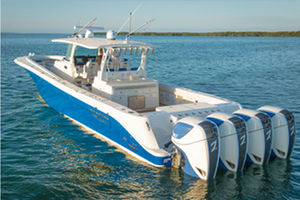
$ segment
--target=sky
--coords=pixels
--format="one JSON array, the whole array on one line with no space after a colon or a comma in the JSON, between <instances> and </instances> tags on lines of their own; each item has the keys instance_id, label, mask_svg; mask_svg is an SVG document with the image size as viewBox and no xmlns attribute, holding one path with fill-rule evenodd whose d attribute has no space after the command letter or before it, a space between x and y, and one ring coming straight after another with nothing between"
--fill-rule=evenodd
<instances>
[{"instance_id":1,"label":"sky","mask_svg":"<svg viewBox=\"0 0 300 200\"><path fill-rule=\"evenodd\" d=\"M293 31L300 30L300 0L172 0L67 0L1 0L1 32L30 33L73 33L73 25L83 25L96 16L97 18L95 25L105 27L105 30L118 30L128 17L129 12L133 10L141 4L133 17L132 24L133 28L137 27L150 19L155 18L155 21L142 31L165 32L211 32L234 31ZM129 29L125 26L124 31Z\"/></svg>"}]
</instances>

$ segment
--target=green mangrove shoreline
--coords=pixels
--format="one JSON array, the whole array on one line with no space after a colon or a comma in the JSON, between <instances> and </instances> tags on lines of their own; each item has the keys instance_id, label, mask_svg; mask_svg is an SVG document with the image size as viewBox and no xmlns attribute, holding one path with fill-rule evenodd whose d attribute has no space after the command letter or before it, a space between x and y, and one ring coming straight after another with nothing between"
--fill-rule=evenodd
<instances>
[{"instance_id":1,"label":"green mangrove shoreline","mask_svg":"<svg viewBox=\"0 0 300 200\"><path fill-rule=\"evenodd\" d=\"M282 31L278 32L209 32L205 33L193 32L144 32L134 33L134 35L151 36L214 36L241 37L300 37L300 31ZM98 32L94 34L97 35L104 35L107 33L105 32ZM121 35L125 35L128 33L126 32L122 32L118 34Z\"/></svg>"}]
</instances>

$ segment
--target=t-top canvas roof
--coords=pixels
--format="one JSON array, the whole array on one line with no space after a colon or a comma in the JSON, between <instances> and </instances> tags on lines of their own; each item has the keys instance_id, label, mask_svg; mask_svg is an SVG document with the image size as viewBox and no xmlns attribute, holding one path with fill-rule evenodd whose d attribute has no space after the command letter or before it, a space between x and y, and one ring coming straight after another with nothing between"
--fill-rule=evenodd
<instances>
[{"instance_id":1,"label":"t-top canvas roof","mask_svg":"<svg viewBox=\"0 0 300 200\"><path fill-rule=\"evenodd\" d=\"M122 40L111 40L103 38L77 38L73 37L75 38L69 38L55 39L51 41L53 42L57 42L71 44L84 47L84 48L93 49L106 48L110 47L129 48L135 48L139 47L148 48L158 48L157 46L153 46L148 44L138 42Z\"/></svg>"}]
</instances>

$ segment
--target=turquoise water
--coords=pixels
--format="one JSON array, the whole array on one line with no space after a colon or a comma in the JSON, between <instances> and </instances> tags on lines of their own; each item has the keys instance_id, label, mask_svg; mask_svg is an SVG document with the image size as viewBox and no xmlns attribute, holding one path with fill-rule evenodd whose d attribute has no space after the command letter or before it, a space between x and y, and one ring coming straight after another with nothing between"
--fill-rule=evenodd
<instances>
[{"instance_id":1,"label":"turquoise water","mask_svg":"<svg viewBox=\"0 0 300 200\"><path fill-rule=\"evenodd\" d=\"M38 55L59 55L65 53L65 46L61 44L52 44L51 39L65 37L65 35L41 34L2 34L1 55L1 199L112 199L121 198L125 199L140 198L163 199L300 199L300 191L300 65L300 38L259 38L237 37L166 37L134 36L136 40L162 46L148 60L148 76L157 79L162 82L206 92L239 102L246 108L255 109L263 105L271 105L283 107L293 112L296 120L296 138L293 152L289 160L273 160L266 166L247 165L243 173L239 174L219 171L216 178L209 183L189 177L179 170L170 168L164 169L150 167L125 155L110 145L84 130L43 103L39 98L35 85L26 71L14 64L13 59L34 52Z\"/></svg>"}]
</instances>

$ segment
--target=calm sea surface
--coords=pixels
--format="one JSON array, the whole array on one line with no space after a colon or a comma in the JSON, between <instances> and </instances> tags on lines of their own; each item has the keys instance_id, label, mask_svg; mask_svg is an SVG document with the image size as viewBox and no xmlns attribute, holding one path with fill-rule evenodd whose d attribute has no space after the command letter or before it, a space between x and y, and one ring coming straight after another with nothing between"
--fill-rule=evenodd
<instances>
[{"instance_id":1,"label":"calm sea surface","mask_svg":"<svg viewBox=\"0 0 300 200\"><path fill-rule=\"evenodd\" d=\"M263 105L271 105L283 107L293 112L296 120L296 138L293 152L289 160L274 160L264 167L253 165L247 166L243 173L239 174L219 172L214 180L208 183L187 176L177 169L167 169L153 168L133 159L62 116L41 101L31 77L20 67L13 62L14 58L34 52L38 55L59 55L65 53L65 44L51 44L51 39L65 37L65 35L41 34L3 34L1 46L1 199L125 199L140 198L163 199L300 199L300 38L263 38L231 37L159 37L137 36L132 39L161 46L148 60L148 76L163 82L213 94L239 102L246 108L255 109Z\"/></svg>"}]
</instances>

